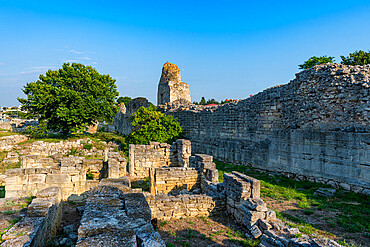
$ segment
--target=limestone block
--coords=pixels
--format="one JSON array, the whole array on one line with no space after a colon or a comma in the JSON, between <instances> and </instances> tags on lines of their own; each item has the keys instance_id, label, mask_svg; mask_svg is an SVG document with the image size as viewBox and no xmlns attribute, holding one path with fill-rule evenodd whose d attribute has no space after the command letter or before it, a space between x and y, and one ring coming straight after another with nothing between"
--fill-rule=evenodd
<instances>
[{"instance_id":1,"label":"limestone block","mask_svg":"<svg viewBox=\"0 0 370 247\"><path fill-rule=\"evenodd\" d=\"M2 237L3 240L8 240L16 238L23 235L30 236L34 235L37 232L44 222L45 218L43 217L23 217L19 222L15 224L12 228L5 233Z\"/></svg>"},{"instance_id":2,"label":"limestone block","mask_svg":"<svg viewBox=\"0 0 370 247\"><path fill-rule=\"evenodd\" d=\"M48 175L44 174L31 174L29 175L28 176L28 181L30 184L37 183L45 183L46 177Z\"/></svg>"},{"instance_id":3,"label":"limestone block","mask_svg":"<svg viewBox=\"0 0 370 247\"><path fill-rule=\"evenodd\" d=\"M69 175L65 174L51 174L47 176L46 177L46 183L49 184L66 184L71 183L71 177Z\"/></svg>"},{"instance_id":4,"label":"limestone block","mask_svg":"<svg viewBox=\"0 0 370 247\"><path fill-rule=\"evenodd\" d=\"M48 212L50 207L55 206L58 202L56 201L56 197L51 197L47 198L37 198L33 199L32 203L28 206L27 211L27 215L30 217L42 217L46 216Z\"/></svg>"}]
</instances>

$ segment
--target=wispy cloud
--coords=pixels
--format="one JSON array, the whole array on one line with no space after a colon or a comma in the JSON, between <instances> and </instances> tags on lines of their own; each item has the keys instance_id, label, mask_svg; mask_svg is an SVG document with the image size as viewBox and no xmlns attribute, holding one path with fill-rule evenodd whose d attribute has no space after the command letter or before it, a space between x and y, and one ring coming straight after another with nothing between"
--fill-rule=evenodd
<instances>
[{"instance_id":1,"label":"wispy cloud","mask_svg":"<svg viewBox=\"0 0 370 247\"><path fill-rule=\"evenodd\" d=\"M79 51L77 51L72 49L68 51L75 54L85 54L85 52Z\"/></svg>"},{"instance_id":2,"label":"wispy cloud","mask_svg":"<svg viewBox=\"0 0 370 247\"><path fill-rule=\"evenodd\" d=\"M48 70L53 69L57 69L57 67L53 66L39 66L35 67L32 67L28 68L24 71L20 72L20 74L29 74L42 73L47 71Z\"/></svg>"},{"instance_id":3,"label":"wispy cloud","mask_svg":"<svg viewBox=\"0 0 370 247\"><path fill-rule=\"evenodd\" d=\"M1 62L0 61L0 66L3 66L5 64Z\"/></svg>"},{"instance_id":4,"label":"wispy cloud","mask_svg":"<svg viewBox=\"0 0 370 247\"><path fill-rule=\"evenodd\" d=\"M80 57L76 59L78 60L91 60L91 58L87 56L83 56L85 57Z\"/></svg>"}]
</instances>

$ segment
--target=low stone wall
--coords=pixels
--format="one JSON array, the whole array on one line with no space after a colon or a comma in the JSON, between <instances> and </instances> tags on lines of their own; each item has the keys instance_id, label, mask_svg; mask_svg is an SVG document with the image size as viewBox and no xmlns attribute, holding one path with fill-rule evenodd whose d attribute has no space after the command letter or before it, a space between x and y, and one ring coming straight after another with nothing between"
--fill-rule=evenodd
<instances>
[{"instance_id":1,"label":"low stone wall","mask_svg":"<svg viewBox=\"0 0 370 247\"><path fill-rule=\"evenodd\" d=\"M81 159L71 158L64 158L60 164L49 168L42 167L38 168L19 168L6 170L5 187L6 191L5 196L6 198L13 197L18 197L34 195L39 191L48 187L58 186L62 189L63 199L67 199L72 194L80 194L86 191L85 185L86 177L86 166L83 164Z\"/></svg>"},{"instance_id":2,"label":"low stone wall","mask_svg":"<svg viewBox=\"0 0 370 247\"><path fill-rule=\"evenodd\" d=\"M92 180L86 180L86 175L87 171L91 172L96 180L104 178L118 178L126 175L126 169L127 163L125 159L115 152L106 153L108 158L107 163L102 160L96 159L87 160L83 157L64 157L60 154L53 155L52 158L45 158L39 155L26 155L21 158L21 168L11 169L5 171L5 183L6 197L17 197L34 195L39 191L45 188L53 186L58 186L62 189L63 199L67 199L70 195L74 194L78 195L97 185L98 181Z\"/></svg>"},{"instance_id":3,"label":"low stone wall","mask_svg":"<svg viewBox=\"0 0 370 247\"><path fill-rule=\"evenodd\" d=\"M87 192L88 196L84 213L83 213L80 226L78 230L78 236L77 247L100 246L155 247L164 247L165 245L158 232L155 231L151 223L151 211L142 193L125 194L118 188L110 186L99 186Z\"/></svg>"},{"instance_id":4,"label":"low stone wall","mask_svg":"<svg viewBox=\"0 0 370 247\"><path fill-rule=\"evenodd\" d=\"M186 190L191 191L195 189L200 188L200 176L195 168L181 167L172 167L170 168L151 168L150 170L149 183L150 193L154 195L159 193L163 193L167 194L172 193L176 193L182 190Z\"/></svg>"},{"instance_id":5,"label":"low stone wall","mask_svg":"<svg viewBox=\"0 0 370 247\"><path fill-rule=\"evenodd\" d=\"M175 196L171 196L163 194L154 196L147 193L145 193L145 198L148 203L151 210L153 219L168 220L184 217L207 216L212 212L215 207L215 203L211 197L206 195L187 195L189 194Z\"/></svg>"},{"instance_id":6,"label":"low stone wall","mask_svg":"<svg viewBox=\"0 0 370 247\"><path fill-rule=\"evenodd\" d=\"M150 145L139 145L129 144L129 170L130 176L143 178L149 176L149 168L154 168L174 166L188 166L189 162L189 158L191 153L191 145L189 141L185 140L179 139L171 145L164 143L154 142L150 142Z\"/></svg>"},{"instance_id":7,"label":"low stone wall","mask_svg":"<svg viewBox=\"0 0 370 247\"><path fill-rule=\"evenodd\" d=\"M25 141L29 139L27 136L21 135L10 135L12 136L8 136L0 137L0 151L10 151L15 144Z\"/></svg>"},{"instance_id":8,"label":"low stone wall","mask_svg":"<svg viewBox=\"0 0 370 247\"><path fill-rule=\"evenodd\" d=\"M47 246L55 235L60 224L62 213L62 208L60 205L62 194L60 187L49 187L37 193L36 197L28 207L27 210L27 216L23 218L4 234L1 238L6 241L2 243L1 246L8 247L21 246L40 247Z\"/></svg>"}]
</instances>

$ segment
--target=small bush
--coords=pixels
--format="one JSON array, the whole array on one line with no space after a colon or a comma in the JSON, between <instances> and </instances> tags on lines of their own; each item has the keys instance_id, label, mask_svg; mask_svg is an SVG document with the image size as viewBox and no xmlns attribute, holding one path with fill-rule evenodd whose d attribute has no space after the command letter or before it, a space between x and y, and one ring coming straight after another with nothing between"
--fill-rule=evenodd
<instances>
[{"instance_id":1,"label":"small bush","mask_svg":"<svg viewBox=\"0 0 370 247\"><path fill-rule=\"evenodd\" d=\"M90 167L87 171L86 175L86 179L89 180L93 180L94 178L94 176L90 169Z\"/></svg>"},{"instance_id":2,"label":"small bush","mask_svg":"<svg viewBox=\"0 0 370 247\"><path fill-rule=\"evenodd\" d=\"M87 150L91 150L93 146L91 143L87 143L83 145L83 148Z\"/></svg>"},{"instance_id":3,"label":"small bush","mask_svg":"<svg viewBox=\"0 0 370 247\"><path fill-rule=\"evenodd\" d=\"M305 201L299 201L297 204L299 208L306 209L310 208L310 206L309 202Z\"/></svg>"}]
</instances>

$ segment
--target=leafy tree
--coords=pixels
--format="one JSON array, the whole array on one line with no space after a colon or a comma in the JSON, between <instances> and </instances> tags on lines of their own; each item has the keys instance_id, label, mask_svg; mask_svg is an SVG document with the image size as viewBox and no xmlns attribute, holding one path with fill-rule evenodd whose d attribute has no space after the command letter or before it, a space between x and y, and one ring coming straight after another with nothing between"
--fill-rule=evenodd
<instances>
[{"instance_id":1,"label":"leafy tree","mask_svg":"<svg viewBox=\"0 0 370 247\"><path fill-rule=\"evenodd\" d=\"M334 57L321 56L319 57L313 56L303 63L304 64L299 65L299 69L307 69L319 64L332 63L334 63L335 62Z\"/></svg>"},{"instance_id":2,"label":"leafy tree","mask_svg":"<svg viewBox=\"0 0 370 247\"><path fill-rule=\"evenodd\" d=\"M198 103L201 105L205 105L206 103L205 97L202 97L200 102Z\"/></svg>"},{"instance_id":3,"label":"leafy tree","mask_svg":"<svg viewBox=\"0 0 370 247\"><path fill-rule=\"evenodd\" d=\"M127 96L123 97L119 97L117 100L117 104L119 104L124 103L127 107L127 104L133 99L130 97Z\"/></svg>"},{"instance_id":4,"label":"leafy tree","mask_svg":"<svg viewBox=\"0 0 370 247\"><path fill-rule=\"evenodd\" d=\"M148 108L142 107L135 113L131 120L133 131L128 135L128 139L129 143L140 144L149 144L150 141L164 142L171 143L177 139L182 135L182 128L177 120L173 118L173 116L163 114L163 113L156 111L156 107L154 105L150 105Z\"/></svg>"},{"instance_id":5,"label":"leafy tree","mask_svg":"<svg viewBox=\"0 0 370 247\"><path fill-rule=\"evenodd\" d=\"M342 62L340 63L347 65L363 65L370 64L370 52L366 52L361 50L357 51L353 52L355 53L350 53L349 56L345 57L346 56L341 56Z\"/></svg>"},{"instance_id":6,"label":"leafy tree","mask_svg":"<svg viewBox=\"0 0 370 247\"><path fill-rule=\"evenodd\" d=\"M112 120L117 110L115 99L118 95L116 88L115 81L108 75L100 75L94 68L82 64L72 63L72 65L68 63L64 63L61 69L52 71L51 69L44 75L40 75L37 81L27 83L23 90L27 97L26 99L17 98L22 105L22 109L27 110L28 113L41 121L45 120L47 125L47 129L57 131L61 131L63 135L84 130L87 126L97 122L106 121L108 122Z\"/></svg>"}]
</instances>

